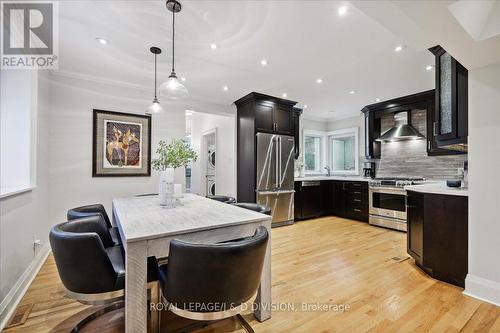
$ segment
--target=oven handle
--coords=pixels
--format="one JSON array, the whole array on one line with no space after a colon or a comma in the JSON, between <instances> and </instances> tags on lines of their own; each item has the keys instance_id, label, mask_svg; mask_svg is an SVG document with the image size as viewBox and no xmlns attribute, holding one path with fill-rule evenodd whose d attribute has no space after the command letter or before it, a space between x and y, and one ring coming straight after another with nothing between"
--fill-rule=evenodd
<instances>
[{"instance_id":1,"label":"oven handle","mask_svg":"<svg viewBox=\"0 0 500 333\"><path fill-rule=\"evenodd\" d=\"M400 195L405 195L406 197L406 190L402 189L394 189L379 187L370 187L369 189L371 193L382 193Z\"/></svg>"}]
</instances>

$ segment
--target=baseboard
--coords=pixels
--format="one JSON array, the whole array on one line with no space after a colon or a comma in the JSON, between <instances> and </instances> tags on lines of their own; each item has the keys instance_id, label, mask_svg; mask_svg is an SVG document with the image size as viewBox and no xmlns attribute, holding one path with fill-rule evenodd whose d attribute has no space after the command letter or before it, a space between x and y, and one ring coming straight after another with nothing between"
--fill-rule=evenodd
<instances>
[{"instance_id":1,"label":"baseboard","mask_svg":"<svg viewBox=\"0 0 500 333\"><path fill-rule=\"evenodd\" d=\"M26 292L42 266L50 252L50 247L48 242L42 246L33 260L14 285L1 303L0 306L0 332L7 325L8 321L13 314L22 298Z\"/></svg>"},{"instance_id":2,"label":"baseboard","mask_svg":"<svg viewBox=\"0 0 500 333\"><path fill-rule=\"evenodd\" d=\"M500 283L490 280L479 277L474 275L468 274L465 281L465 289L464 294L492 304L500 307Z\"/></svg>"}]
</instances>

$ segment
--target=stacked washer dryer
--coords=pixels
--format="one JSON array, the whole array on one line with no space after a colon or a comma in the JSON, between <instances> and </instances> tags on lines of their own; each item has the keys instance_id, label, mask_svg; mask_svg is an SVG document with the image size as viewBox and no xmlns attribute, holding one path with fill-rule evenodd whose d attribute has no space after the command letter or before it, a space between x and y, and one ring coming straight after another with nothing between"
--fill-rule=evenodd
<instances>
[{"instance_id":1,"label":"stacked washer dryer","mask_svg":"<svg viewBox=\"0 0 500 333\"><path fill-rule=\"evenodd\" d=\"M206 187L207 185L206 191L207 195L215 195L216 193L216 181L215 177L216 159L216 146L214 145L209 145L208 150L207 162L206 179Z\"/></svg>"}]
</instances>

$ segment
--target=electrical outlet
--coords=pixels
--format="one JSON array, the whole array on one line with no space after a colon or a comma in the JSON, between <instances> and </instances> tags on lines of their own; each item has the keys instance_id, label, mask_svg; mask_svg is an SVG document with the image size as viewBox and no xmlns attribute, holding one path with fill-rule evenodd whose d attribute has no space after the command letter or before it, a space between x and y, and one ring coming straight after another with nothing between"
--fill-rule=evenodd
<instances>
[{"instance_id":1,"label":"electrical outlet","mask_svg":"<svg viewBox=\"0 0 500 333\"><path fill-rule=\"evenodd\" d=\"M36 250L41 244L41 240L39 239L38 238L36 234L34 235L33 236L33 251L37 251Z\"/></svg>"}]
</instances>

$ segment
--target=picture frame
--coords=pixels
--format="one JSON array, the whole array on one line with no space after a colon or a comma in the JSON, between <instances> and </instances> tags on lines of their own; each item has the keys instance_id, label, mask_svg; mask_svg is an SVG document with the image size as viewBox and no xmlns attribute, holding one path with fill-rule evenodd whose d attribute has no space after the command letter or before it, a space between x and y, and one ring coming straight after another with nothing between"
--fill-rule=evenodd
<instances>
[{"instance_id":1,"label":"picture frame","mask_svg":"<svg viewBox=\"0 0 500 333\"><path fill-rule=\"evenodd\" d=\"M95 109L93 111L93 140L92 177L151 177L151 116Z\"/></svg>"}]
</instances>

